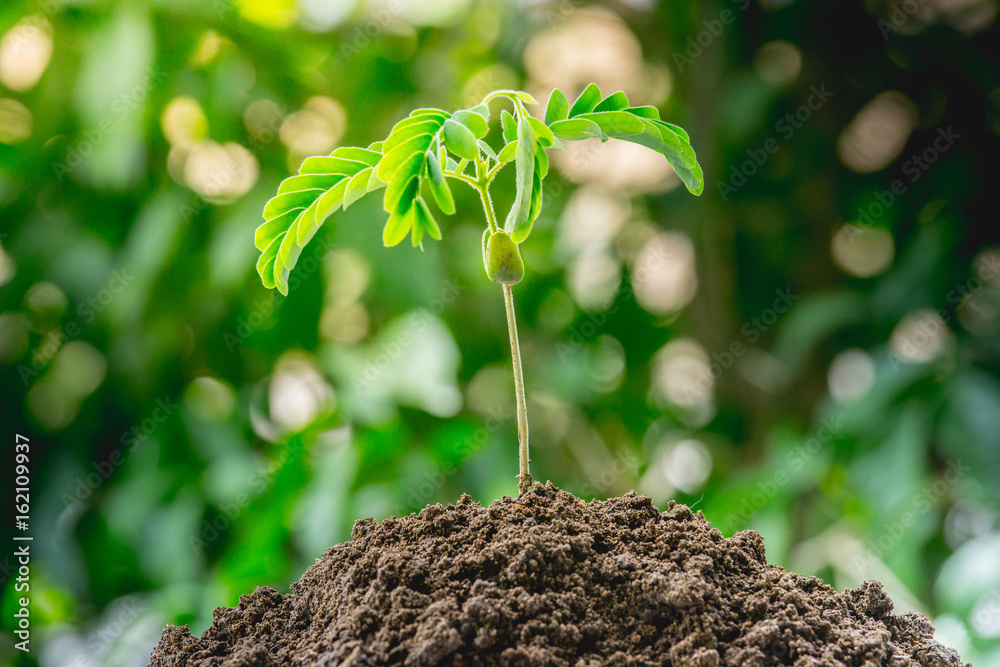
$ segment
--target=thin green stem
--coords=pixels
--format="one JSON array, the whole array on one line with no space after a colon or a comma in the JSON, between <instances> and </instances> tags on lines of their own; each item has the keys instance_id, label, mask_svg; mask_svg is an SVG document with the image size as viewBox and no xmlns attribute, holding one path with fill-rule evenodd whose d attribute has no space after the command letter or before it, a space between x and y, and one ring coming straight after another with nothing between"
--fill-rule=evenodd
<instances>
[{"instance_id":1,"label":"thin green stem","mask_svg":"<svg viewBox=\"0 0 1000 667\"><path fill-rule=\"evenodd\" d=\"M464 174L456 172L450 172L444 171L444 175L461 181L478 190L480 186L478 182L470 177Z\"/></svg>"},{"instance_id":2,"label":"thin green stem","mask_svg":"<svg viewBox=\"0 0 1000 667\"><path fill-rule=\"evenodd\" d=\"M497 221L488 187L488 183L480 188L480 192L486 214L487 221L490 227L491 233L494 233L500 229L499 224Z\"/></svg>"},{"instance_id":3,"label":"thin green stem","mask_svg":"<svg viewBox=\"0 0 1000 667\"><path fill-rule=\"evenodd\" d=\"M516 400L519 448L519 494L523 494L531 488L533 483L529 470L528 426L526 408L526 401L523 378L521 359L511 285L503 285L503 291L507 317L511 348Z\"/></svg>"},{"instance_id":4,"label":"thin green stem","mask_svg":"<svg viewBox=\"0 0 1000 667\"><path fill-rule=\"evenodd\" d=\"M487 183L492 182L496 175L507 163L499 163L487 172L486 179Z\"/></svg>"},{"instance_id":5,"label":"thin green stem","mask_svg":"<svg viewBox=\"0 0 1000 667\"><path fill-rule=\"evenodd\" d=\"M509 333L515 389L519 448L519 494L524 493L532 487L533 483L529 470L528 423L522 365L511 285L502 285ZM479 182L478 188L491 233L495 233L499 228L489 192L489 181L484 179ZM480 168L477 160L477 176L480 176Z\"/></svg>"}]
</instances>

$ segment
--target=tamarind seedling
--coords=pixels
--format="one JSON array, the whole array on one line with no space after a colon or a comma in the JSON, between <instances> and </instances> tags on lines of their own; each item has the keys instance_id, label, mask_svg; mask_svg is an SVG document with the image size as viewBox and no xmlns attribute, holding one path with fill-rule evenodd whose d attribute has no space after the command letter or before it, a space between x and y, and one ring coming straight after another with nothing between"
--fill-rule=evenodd
<instances>
[{"instance_id":1,"label":"tamarind seedling","mask_svg":"<svg viewBox=\"0 0 1000 667\"><path fill-rule=\"evenodd\" d=\"M443 235L430 202L440 214L451 215L457 211L450 183L460 182L471 188L481 200L486 226L483 237L483 258L487 276L502 287L507 317L516 395L519 449L519 493L533 486L529 468L527 411L512 289L525 275L519 247L528 238L543 206L543 182L550 169L546 149L565 150L565 142L592 138L624 140L645 146L663 155L691 194L701 195L705 180L686 131L661 119L655 106L632 106L623 91L604 96L593 82L571 104L559 88L551 92L541 119L528 114L527 105L539 104L528 92L498 89L485 96L477 106L452 112L434 108L418 108L394 125L387 138L364 147L339 147L329 155L306 158L296 174L282 181L275 196L264 205L263 222L255 232L255 243L261 253L256 266L264 286L288 295L288 278L304 248L330 216L349 207L366 194L383 189L383 207L388 215L382 234L384 246L395 246L409 236L414 247L422 247L425 237L439 241ZM497 174L509 164L515 164L513 203L500 226L489 190ZM508 105L500 114L502 145L498 151L485 140L490 131L491 107L493 103Z\"/></svg>"}]
</instances>

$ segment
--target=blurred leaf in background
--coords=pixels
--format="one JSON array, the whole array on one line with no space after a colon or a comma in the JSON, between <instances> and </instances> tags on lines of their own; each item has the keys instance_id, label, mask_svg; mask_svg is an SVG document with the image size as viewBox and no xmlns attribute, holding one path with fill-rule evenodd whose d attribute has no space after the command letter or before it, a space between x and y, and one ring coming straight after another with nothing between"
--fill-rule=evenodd
<instances>
[{"instance_id":1,"label":"blurred leaf in background","mask_svg":"<svg viewBox=\"0 0 1000 667\"><path fill-rule=\"evenodd\" d=\"M543 211L522 251L527 277L516 287L536 474L588 499L639 491L696 505L727 535L750 527L764 534L769 560L842 588L881 578L898 607L930 615L941 639L976 665L1000 665L1000 334L1000 248L988 183L1000 145L1000 45L996 0L842 3L821 0L685 2L283 1L13 2L0 5L0 366L4 438L26 433L32 440L32 654L13 649L14 587L3 573L0 661L20 665L144 665L164 623L189 623L201 633L214 609L263 584L283 589L329 546L348 539L354 519L405 513L467 493L484 503L516 490L516 431L502 296L483 276L477 200L458 188L444 243L425 243L425 252L382 249L383 210L376 199L360 201L327 226L302 254L284 298L263 289L255 276L253 235L264 202L304 158L380 138L415 106L471 107L493 88L523 88L542 100L557 86L573 100L591 80L687 128L705 170L705 195L691 199L664 159L640 146L592 139L552 153ZM494 190L498 211L513 204L511 173Z\"/></svg>"}]
</instances>

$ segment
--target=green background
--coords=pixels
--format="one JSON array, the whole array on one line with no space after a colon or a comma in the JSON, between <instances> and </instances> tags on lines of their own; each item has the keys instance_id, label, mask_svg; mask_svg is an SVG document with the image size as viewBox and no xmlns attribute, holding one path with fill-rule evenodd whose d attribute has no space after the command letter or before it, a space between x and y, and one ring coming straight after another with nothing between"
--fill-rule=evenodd
<instances>
[{"instance_id":1,"label":"green background","mask_svg":"<svg viewBox=\"0 0 1000 667\"><path fill-rule=\"evenodd\" d=\"M471 190L455 184L459 213L441 220L445 240L384 250L379 195L335 215L301 256L288 298L264 290L254 271L253 235L264 203L305 156L378 140L414 106L468 107L493 88L524 88L544 100L553 85L573 96L593 80L607 93L620 89L688 129L705 171L705 194L690 197L658 156L640 148L585 142L552 159L544 210L523 250L528 275L515 289L528 395L533 473L587 499L640 491L697 506L726 535L750 527L764 534L770 561L845 589L871 577L884 581L899 610L920 610L935 621L939 637L976 665L1000 665L1000 334L1000 250L992 189L1000 129L1000 37L994 0L654 2L345 1L4 2L0 10L0 394L5 454L1 564L11 563L15 433L31 439L32 654L20 655L9 632L18 595L4 574L0 664L143 665L165 622L207 627L212 610L263 584L284 590L329 546L348 539L354 519L403 513L468 493L483 504L516 491L516 431L501 290L483 275L480 253L481 211ZM502 218L512 200L507 173L493 193Z\"/></svg>"}]
</instances>

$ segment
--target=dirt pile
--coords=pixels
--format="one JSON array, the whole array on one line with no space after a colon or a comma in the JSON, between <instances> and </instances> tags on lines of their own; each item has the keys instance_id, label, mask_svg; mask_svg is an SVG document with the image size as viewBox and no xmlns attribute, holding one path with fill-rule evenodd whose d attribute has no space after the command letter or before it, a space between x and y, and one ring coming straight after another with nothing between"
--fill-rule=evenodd
<instances>
[{"instance_id":1,"label":"dirt pile","mask_svg":"<svg viewBox=\"0 0 1000 667\"><path fill-rule=\"evenodd\" d=\"M932 640L933 630L925 618L914 614L892 616L892 604L875 581L840 595L815 578L800 576L766 564L763 541L755 531L745 531L726 539L700 515L673 503L661 514L648 498L631 494L604 502L584 503L548 484L515 499L506 498L484 508L464 495L454 507L431 506L413 516L376 523L370 519L356 523L352 542L333 547L284 595L265 587L241 598L238 608L217 608L212 626L198 639L185 628L168 626L152 656L151 667L232 667L414 665L567 665L576 667L668 665L672 667L759 666L763 665L933 667L962 665L957 654Z\"/></svg>"}]
</instances>

